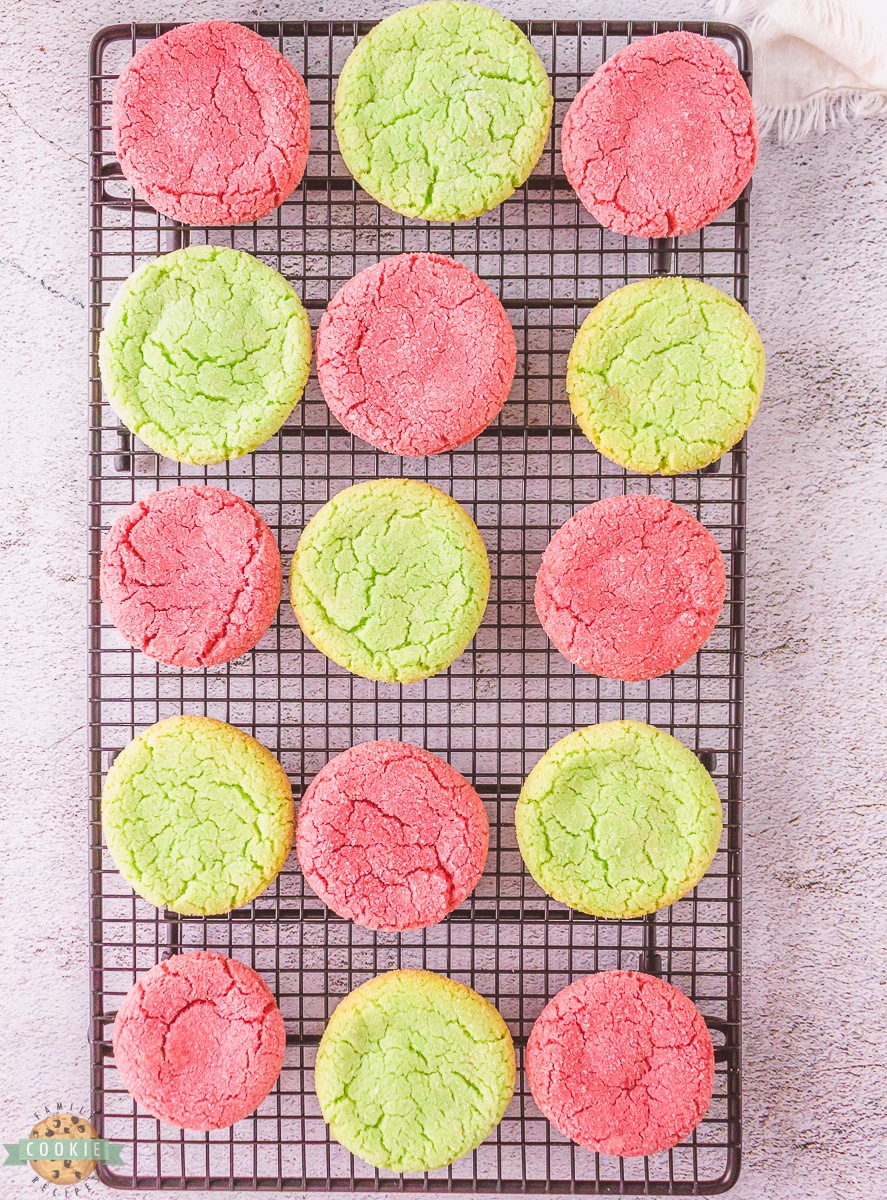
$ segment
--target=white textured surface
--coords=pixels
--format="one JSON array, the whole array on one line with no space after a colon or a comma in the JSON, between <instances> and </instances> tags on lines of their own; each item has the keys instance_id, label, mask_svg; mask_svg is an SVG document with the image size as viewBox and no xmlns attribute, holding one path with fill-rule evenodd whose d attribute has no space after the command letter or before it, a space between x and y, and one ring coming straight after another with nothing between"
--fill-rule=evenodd
<instances>
[{"instance_id":1,"label":"white textured surface","mask_svg":"<svg viewBox=\"0 0 887 1200\"><path fill-rule=\"evenodd\" d=\"M887 120L881 119L784 148L765 143L753 187L752 309L770 355L767 395L750 434L745 919L745 1167L735 1200L883 1200L887 1195L887 1105L887 800L887 514ZM2 680L0 723L0 896L4 978L0 1006L4 1050L0 1107L0 1141L17 1139L47 1101L88 1106L88 1004L85 707L86 419L86 50L98 27L121 20L384 15L393 5L370 8L345 0L298 9L271 2L260 10L230 1L125 5L103 0L5 0L0 65L0 177L5 205L0 237L0 304L3 310L0 577ZM700 15L700 6L644 0L530 6L500 4L514 16ZM38 1195L24 1170L0 1169L0 1197Z\"/></svg>"}]
</instances>

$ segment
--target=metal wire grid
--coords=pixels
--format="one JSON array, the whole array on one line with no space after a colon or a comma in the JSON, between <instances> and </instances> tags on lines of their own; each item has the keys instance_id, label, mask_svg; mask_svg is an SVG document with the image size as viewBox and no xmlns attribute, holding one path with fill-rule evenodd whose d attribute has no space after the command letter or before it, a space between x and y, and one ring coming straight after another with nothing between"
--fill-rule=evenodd
<instances>
[{"instance_id":1,"label":"metal wire grid","mask_svg":"<svg viewBox=\"0 0 887 1200\"><path fill-rule=\"evenodd\" d=\"M745 452L741 445L704 472L664 479L630 475L597 455L572 422L564 387L567 351L590 305L617 287L655 273L680 273L705 280L747 301L748 196L699 234L647 243L601 230L564 181L557 148L562 117L580 85L604 59L633 38L684 27L718 40L749 78L749 46L736 28L710 22L522 22L546 65L556 98L551 140L530 181L501 207L473 222L437 227L380 209L352 181L337 152L331 109L338 70L371 23L253 23L303 73L312 101L312 143L306 179L281 209L254 225L232 229L183 228L136 200L119 172L110 137L110 98L117 73L138 48L169 25L116 26L99 32L91 50L90 738L93 1115L101 1135L126 1144L124 1171L100 1168L101 1179L118 1188L317 1190L617 1194L715 1194L733 1186L740 1163L740 799L745 497ZM330 416L313 375L302 403L278 435L246 458L203 469L160 459L122 429L101 396L96 347L105 308L122 281L141 264L180 245L210 242L247 249L288 276L304 299L315 326L328 300L353 273L389 254L430 249L457 257L488 281L509 311L519 346L516 381L501 417L470 446L426 460L388 456L351 437ZM703 1010L716 1044L715 1095L706 1119L683 1145L645 1160L601 1157L565 1141L540 1115L520 1069L515 1096L499 1129L475 1152L444 1170L406 1178L371 1169L328 1138L313 1089L311 1066L324 1024L343 995L382 970L422 966L464 981L497 1004L512 1029L520 1059L535 1017L558 990L582 974L619 966L663 973ZM100 823L101 780L116 752L147 725L180 711L212 715L249 731L274 752L290 775L296 797L328 758L358 741L384 737L413 741L443 756L475 783L488 809L492 842L486 872L474 895L438 927L401 935L367 932L331 914L305 887L292 857L274 886L247 908L219 918L190 919L159 911L132 895L103 848ZM129 648L104 617L98 594L98 560L107 528L125 507L153 490L195 480L225 486L255 505L276 535L286 566L304 524L330 496L360 479L402 475L429 480L451 493L474 515L490 552L493 581L489 607L475 642L447 673L408 687L367 682L334 666L303 640L287 601L256 651L224 667L191 672L156 664ZM548 746L574 728L619 716L646 720L686 741L712 771L725 804L725 833L715 861L696 891L659 915L636 921L597 921L544 897L521 866L512 814L522 779ZM577 672L551 647L535 616L531 593L541 554L555 530L578 509L600 497L631 491L654 493L681 503L712 531L726 557L729 593L718 628L697 656L674 673L646 683L618 683ZM186 948L214 948L252 964L272 987L287 1023L287 1054L279 1084L254 1116L209 1135L179 1131L137 1111L114 1069L110 1043L112 1014L137 977L165 956Z\"/></svg>"}]
</instances>

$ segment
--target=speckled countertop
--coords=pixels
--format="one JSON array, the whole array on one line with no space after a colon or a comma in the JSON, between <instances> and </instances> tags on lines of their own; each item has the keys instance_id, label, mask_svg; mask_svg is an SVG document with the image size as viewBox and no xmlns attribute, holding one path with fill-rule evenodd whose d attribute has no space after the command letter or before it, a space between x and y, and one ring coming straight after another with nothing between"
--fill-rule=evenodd
<instances>
[{"instance_id":1,"label":"speckled countertop","mask_svg":"<svg viewBox=\"0 0 887 1200\"><path fill-rule=\"evenodd\" d=\"M769 354L766 398L749 436L747 746L744 877L745 1165L735 1200L883 1200L887 1193L887 520L887 120L880 119L784 147L765 141L756 173L752 206L751 307ZM4 206L0 237L2 507L0 511L0 744L0 932L3 942L0 1024L3 1034L0 1140L17 1140L46 1101L87 1104L86 603L86 55L89 38L100 26L122 20L385 15L394 5L367 8L348 0L299 8L272 2L260 9L228 0L126 6L118 0L5 0L0 38L0 169ZM541 8L503 1L498 7L512 16L702 16L705 4L602 0L579 7L556 0ZM0 1197L38 1195L24 1172L0 1169Z\"/></svg>"}]
</instances>

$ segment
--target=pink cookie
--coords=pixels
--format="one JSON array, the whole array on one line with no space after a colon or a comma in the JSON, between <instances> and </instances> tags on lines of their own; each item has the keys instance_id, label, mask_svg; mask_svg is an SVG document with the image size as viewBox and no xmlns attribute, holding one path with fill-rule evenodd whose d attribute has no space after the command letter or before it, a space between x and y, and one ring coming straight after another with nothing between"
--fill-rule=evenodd
<instances>
[{"instance_id":1,"label":"pink cookie","mask_svg":"<svg viewBox=\"0 0 887 1200\"><path fill-rule=\"evenodd\" d=\"M192 952L175 956L151 968L131 989L120 1006L114 1024L113 1050L115 1064L128 1091L139 1105L159 1119L185 1129L208 1130L226 1127L252 1113L270 1092L282 1069L285 1047L284 1019L263 980L247 966L213 952Z\"/></svg>"},{"instance_id":2,"label":"pink cookie","mask_svg":"<svg viewBox=\"0 0 887 1200\"><path fill-rule=\"evenodd\" d=\"M670 32L633 42L607 60L578 93L564 119L561 145L565 174L582 202L601 224L619 233L645 237L676 236L697 230L721 214L737 199L751 176L757 156L757 124L749 92L734 62L715 42L690 32Z\"/></svg>"},{"instance_id":3,"label":"pink cookie","mask_svg":"<svg viewBox=\"0 0 887 1200\"><path fill-rule=\"evenodd\" d=\"M556 532L544 554L535 587L535 604L541 623L552 642L566 658L592 674L628 681L646 680L669 672L695 654L714 630L724 600L726 584L724 561L715 539L695 518L679 506L654 496L635 494L610 498L585 507Z\"/></svg>"},{"instance_id":4,"label":"pink cookie","mask_svg":"<svg viewBox=\"0 0 887 1200\"><path fill-rule=\"evenodd\" d=\"M653 1154L676 1145L699 1124L711 1100L714 1075L714 1057L711 1039L703 1017L693 1003L670 984L658 978L629 971L612 971L583 977L559 992L538 1017L526 1046L526 1074L532 1094L541 1111L561 1133L596 1152L626 1157Z\"/></svg>"},{"instance_id":5,"label":"pink cookie","mask_svg":"<svg viewBox=\"0 0 887 1200\"><path fill-rule=\"evenodd\" d=\"M237 224L258 219L282 203L299 183L307 162L310 134L310 108L306 86L296 69L263 38L239 24L218 20L182 26L162 35L139 51L120 75L113 97L112 128L115 148L123 173L137 192L161 212L184 223L211 225Z\"/></svg>"},{"instance_id":6,"label":"pink cookie","mask_svg":"<svg viewBox=\"0 0 887 1200\"><path fill-rule=\"evenodd\" d=\"M282 585L281 560L273 535L252 506L226 490L198 485L180 487L151 494L124 512L111 528L101 556L100 587L102 600L120 634L150 657L174 666L205 667L227 662L250 650L266 632L278 608Z\"/></svg>"},{"instance_id":7,"label":"pink cookie","mask_svg":"<svg viewBox=\"0 0 887 1200\"><path fill-rule=\"evenodd\" d=\"M475 438L499 413L511 388L516 362L515 338L507 315L492 291L464 265L439 255L414 253L384 260L356 274L332 299L320 323L316 344L319 383L332 412L350 432L382 450L399 455L422 456L453 449Z\"/></svg>"},{"instance_id":8,"label":"pink cookie","mask_svg":"<svg viewBox=\"0 0 887 1200\"><path fill-rule=\"evenodd\" d=\"M337 914L372 929L405 931L437 923L462 902L476 886L482 874L488 850L489 828L483 804L469 783L447 763L421 748L391 740L358 744L327 763L305 791L298 814L296 846L303 873L313 889Z\"/></svg>"}]
</instances>

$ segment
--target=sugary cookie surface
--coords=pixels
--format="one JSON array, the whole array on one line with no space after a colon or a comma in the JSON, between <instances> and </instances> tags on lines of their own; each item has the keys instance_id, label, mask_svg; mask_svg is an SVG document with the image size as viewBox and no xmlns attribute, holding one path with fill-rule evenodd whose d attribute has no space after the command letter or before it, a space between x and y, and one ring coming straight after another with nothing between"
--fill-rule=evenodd
<instances>
[{"instance_id":1,"label":"sugary cookie surface","mask_svg":"<svg viewBox=\"0 0 887 1200\"><path fill-rule=\"evenodd\" d=\"M603 1154L629 1156L653 1154L676 1145L701 1121L712 1097L714 1062L711 1038L701 1013L688 998L664 980L635 972L613 971L582 977L558 993L536 1021L528 1043L526 1059L527 1079L537 1104L557 1129L578 1143Z\"/></svg>"},{"instance_id":2,"label":"sugary cookie surface","mask_svg":"<svg viewBox=\"0 0 887 1200\"><path fill-rule=\"evenodd\" d=\"M726 579L723 557L713 536L686 509L656 496L633 494L609 498L585 507L556 532L544 554L535 586L535 604L543 627L558 649L571 661L593 674L629 681L652 678L674 669L700 649L715 627L724 599Z\"/></svg>"},{"instance_id":3,"label":"sugary cookie surface","mask_svg":"<svg viewBox=\"0 0 887 1200\"><path fill-rule=\"evenodd\" d=\"M417 681L447 668L465 649L474 636L485 611L490 585L489 563L483 541L472 519L456 501L435 487L413 480L380 478L346 488L325 505L305 527L293 559L291 575L291 602L304 633L323 653L347 669L366 678L404 683Z\"/></svg>"},{"instance_id":4,"label":"sugary cookie surface","mask_svg":"<svg viewBox=\"0 0 887 1200\"><path fill-rule=\"evenodd\" d=\"M384 260L355 275L330 302L317 334L318 380L332 412L351 432L383 450L400 455L427 455L455 448L474 438L498 414L509 392L515 369L516 352L514 335L506 313L489 287L464 265L441 255L415 253Z\"/></svg>"},{"instance_id":5,"label":"sugary cookie surface","mask_svg":"<svg viewBox=\"0 0 887 1200\"><path fill-rule=\"evenodd\" d=\"M114 1062L128 1091L139 1105L162 1120L184 1129L207 1130L224 1128L251 1114L268 1094L280 1074L285 1050L285 1027L278 1006L262 979L248 966L213 952L190 952L162 961L139 979L121 1003L114 1024Z\"/></svg>"},{"instance_id":6,"label":"sugary cookie surface","mask_svg":"<svg viewBox=\"0 0 887 1200\"><path fill-rule=\"evenodd\" d=\"M407 930L435 924L462 902L480 880L487 854L490 829L482 802L468 782L447 763L425 750L403 742L379 741L359 744L332 759L313 779L299 806L296 841L300 863L308 883L336 913L372 929Z\"/></svg>"},{"instance_id":7,"label":"sugary cookie surface","mask_svg":"<svg viewBox=\"0 0 887 1200\"><path fill-rule=\"evenodd\" d=\"M528 40L514 24L484 6L452 0L438 0L401 10L382 21L354 48L341 73L335 99L335 126L342 157L361 186L383 204L405 215L440 221L456 221L477 216L503 201L526 179L542 152L550 123L552 100L546 69Z\"/></svg>"},{"instance_id":8,"label":"sugary cookie surface","mask_svg":"<svg viewBox=\"0 0 887 1200\"><path fill-rule=\"evenodd\" d=\"M549 895L580 911L607 918L630 918L650 913L674 902L700 880L716 853L722 826L721 802L710 775L690 749L659 729L637 721L612 721L577 730L552 746L527 777L514 814L521 856L534 879Z\"/></svg>"},{"instance_id":9,"label":"sugary cookie surface","mask_svg":"<svg viewBox=\"0 0 887 1200\"><path fill-rule=\"evenodd\" d=\"M267 887L281 869L292 843L294 819L289 781L274 757L255 739L225 722L186 714L160 721L131 742L117 757L109 771L102 794L103 834L116 866L138 894L158 905L186 915L216 915L247 903Z\"/></svg>"},{"instance_id":10,"label":"sugary cookie surface","mask_svg":"<svg viewBox=\"0 0 887 1200\"><path fill-rule=\"evenodd\" d=\"M675 275L641 281L615 290L590 311L574 341L568 360L567 385L571 406L582 430L604 456L634 471L667 475L700 469L719 458L741 438L757 412L763 390L765 367L763 346L752 319L736 301L707 284Z\"/></svg>"},{"instance_id":11,"label":"sugary cookie surface","mask_svg":"<svg viewBox=\"0 0 887 1200\"><path fill-rule=\"evenodd\" d=\"M159 211L186 224L228 225L256 220L278 206L298 184L306 165L310 136L310 105L304 81L292 65L264 39L244 26L226 21L211 21L182 26L166 33L140 50L120 75L113 98L112 127L116 152L126 179Z\"/></svg>"},{"instance_id":12,"label":"sugary cookie surface","mask_svg":"<svg viewBox=\"0 0 887 1200\"><path fill-rule=\"evenodd\" d=\"M561 143L565 174L587 209L605 226L617 232L642 237L675 237L700 228L719 216L736 200L751 176L756 160L758 139L756 119L749 91L733 60L715 41L684 30L642 38L618 51L588 80L573 102L564 121Z\"/></svg>"},{"instance_id":13,"label":"sugary cookie surface","mask_svg":"<svg viewBox=\"0 0 887 1200\"><path fill-rule=\"evenodd\" d=\"M240 456L259 447L284 423L301 395L308 377L311 354L311 332L306 312L292 287L277 271L247 253L217 246L192 246L160 257L134 273L116 294L108 310L100 343L101 377L111 405L129 429L157 453L181 462L211 464Z\"/></svg>"},{"instance_id":14,"label":"sugary cookie surface","mask_svg":"<svg viewBox=\"0 0 887 1200\"><path fill-rule=\"evenodd\" d=\"M427 971L408 970L379 975L346 997L334 1012L321 1041L315 1072L316 1090L323 1114L333 1136L354 1154L373 1165L404 1173L431 1170L455 1161L481 1143L500 1121L512 1095L515 1077L515 1058L511 1036L499 1013L488 1001L463 985Z\"/></svg>"},{"instance_id":15,"label":"sugary cookie surface","mask_svg":"<svg viewBox=\"0 0 887 1200\"><path fill-rule=\"evenodd\" d=\"M194 485L154 493L132 506L114 522L103 549L100 575L101 597L115 624L126 639L149 656L167 664L196 668L228 662L251 649L267 630L279 605L282 583L281 559L273 535L254 509L241 498L224 489Z\"/></svg>"}]
</instances>

